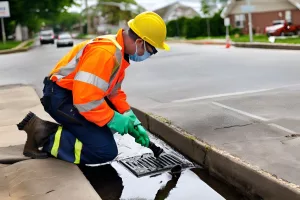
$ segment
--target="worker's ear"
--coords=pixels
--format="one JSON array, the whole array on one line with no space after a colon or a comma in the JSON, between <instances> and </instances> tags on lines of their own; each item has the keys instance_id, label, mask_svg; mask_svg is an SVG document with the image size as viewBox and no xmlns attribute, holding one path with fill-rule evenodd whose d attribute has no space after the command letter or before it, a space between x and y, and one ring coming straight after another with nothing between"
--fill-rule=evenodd
<instances>
[{"instance_id":1,"label":"worker's ear","mask_svg":"<svg viewBox=\"0 0 300 200\"><path fill-rule=\"evenodd\" d=\"M139 38L139 39L136 40L136 44L139 57L140 56L144 54L144 41L143 40Z\"/></svg>"},{"instance_id":2,"label":"worker's ear","mask_svg":"<svg viewBox=\"0 0 300 200\"><path fill-rule=\"evenodd\" d=\"M138 47L141 47L142 46L144 41L143 40L139 38L140 39L135 40L137 41L135 42Z\"/></svg>"}]
</instances>

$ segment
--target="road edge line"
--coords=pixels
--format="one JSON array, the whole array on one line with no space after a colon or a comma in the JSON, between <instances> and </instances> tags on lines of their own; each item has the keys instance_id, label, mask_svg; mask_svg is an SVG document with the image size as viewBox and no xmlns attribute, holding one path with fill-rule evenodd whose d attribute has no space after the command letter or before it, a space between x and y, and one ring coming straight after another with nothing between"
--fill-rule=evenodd
<instances>
[{"instance_id":1,"label":"road edge line","mask_svg":"<svg viewBox=\"0 0 300 200\"><path fill-rule=\"evenodd\" d=\"M139 109L132 107L132 109L143 125L147 129L152 133L160 138L193 161L207 169L211 175L236 188L249 198L252 199L270 199L274 200L291 199L300 199L300 187L294 184L276 177L276 175L273 175L230 154L200 140L180 128L175 126L167 119L150 113L146 113Z\"/></svg>"}]
</instances>

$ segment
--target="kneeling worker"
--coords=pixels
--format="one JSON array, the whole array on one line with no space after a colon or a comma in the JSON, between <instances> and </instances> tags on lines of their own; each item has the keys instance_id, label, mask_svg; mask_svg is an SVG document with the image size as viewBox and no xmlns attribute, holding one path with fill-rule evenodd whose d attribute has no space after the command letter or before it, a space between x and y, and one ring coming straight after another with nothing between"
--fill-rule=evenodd
<instances>
[{"instance_id":1,"label":"kneeling worker","mask_svg":"<svg viewBox=\"0 0 300 200\"><path fill-rule=\"evenodd\" d=\"M147 11L140 14L128 22L129 30L120 29L116 35L110 35L100 36L92 40L82 42L72 48L57 64L44 81L43 96L41 100L45 110L58 124L42 120L31 112L17 125L20 130L24 130L27 134L27 140L24 148L23 155L33 158L47 158L49 154L57 158L76 164L91 164L108 162L114 159L118 153L117 146L112 133L117 132L122 135L129 133L134 133L135 141L145 147L149 146L149 139L147 133L133 112L126 100L126 95L121 88L121 84L125 76L125 70L129 65L130 60L138 62L144 60L157 53L157 49L169 50L169 46L165 43L166 35L166 26L162 18L154 12Z\"/></svg>"}]
</instances>

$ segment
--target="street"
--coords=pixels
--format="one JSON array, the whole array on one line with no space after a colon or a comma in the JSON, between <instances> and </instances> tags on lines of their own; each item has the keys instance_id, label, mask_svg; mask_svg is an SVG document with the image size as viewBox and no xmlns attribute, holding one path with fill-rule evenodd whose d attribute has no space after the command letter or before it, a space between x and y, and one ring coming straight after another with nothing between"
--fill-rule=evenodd
<instances>
[{"instance_id":1,"label":"street","mask_svg":"<svg viewBox=\"0 0 300 200\"><path fill-rule=\"evenodd\" d=\"M172 48L170 52L160 52L145 62L139 63L132 63L127 72L123 87L134 106L141 106L149 108L174 101L213 95L218 95L222 94L274 88L290 85L299 84L300 71L297 51L246 49L234 48L226 49L222 46L201 46L185 44L171 44ZM3 63L0 68L0 85L23 83L24 84L33 84L40 93L43 78L46 76L62 56L70 50L70 47L56 49L56 45L47 45L41 46L38 45L29 52L5 55L0 55L0 62Z\"/></svg>"},{"instance_id":2,"label":"street","mask_svg":"<svg viewBox=\"0 0 300 200\"><path fill-rule=\"evenodd\" d=\"M123 84L123 88L131 105L147 112L151 112L167 118L177 125L205 141L259 166L291 182L299 184L300 175L289 173L300 168L299 155L292 155L300 141L297 137L300 127L298 122L300 107L298 102L300 86L299 52L294 51L232 48L226 50L224 46L201 46L185 44L171 44L171 52L160 52L147 61L140 63L134 63L127 69L127 75ZM0 55L0 62L4 64L0 65L0 85L15 84L30 84L35 87L39 95L41 95L43 77L47 75L57 62L71 48L63 48L57 49L55 45L50 45L38 46L28 52L6 55ZM263 148L260 147L263 141ZM289 164L285 164L288 159Z\"/></svg>"}]
</instances>

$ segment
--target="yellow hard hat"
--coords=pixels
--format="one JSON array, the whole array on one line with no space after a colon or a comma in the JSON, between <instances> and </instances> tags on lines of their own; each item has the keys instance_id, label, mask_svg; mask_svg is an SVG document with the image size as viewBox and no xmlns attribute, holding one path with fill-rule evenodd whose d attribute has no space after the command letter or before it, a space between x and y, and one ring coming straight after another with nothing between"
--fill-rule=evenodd
<instances>
[{"instance_id":1,"label":"yellow hard hat","mask_svg":"<svg viewBox=\"0 0 300 200\"><path fill-rule=\"evenodd\" d=\"M166 34L167 32L165 23L161 17L157 14L151 11L146 11L139 14L133 19L131 19L128 23L128 25L139 37L147 42L156 48L163 49L168 51L170 49L169 45L164 42L166 38Z\"/></svg>"}]
</instances>

